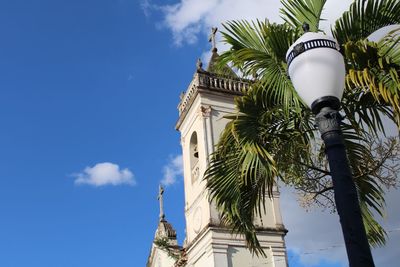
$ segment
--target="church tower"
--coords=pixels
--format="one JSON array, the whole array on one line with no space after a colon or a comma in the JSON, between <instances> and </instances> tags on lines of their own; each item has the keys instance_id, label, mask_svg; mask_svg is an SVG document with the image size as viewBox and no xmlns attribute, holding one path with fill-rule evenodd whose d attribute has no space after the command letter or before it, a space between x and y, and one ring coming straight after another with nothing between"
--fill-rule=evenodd
<instances>
[{"instance_id":1,"label":"church tower","mask_svg":"<svg viewBox=\"0 0 400 267\"><path fill-rule=\"evenodd\" d=\"M215 40L216 28L213 28L210 40L213 44L211 57L208 67L204 71L200 59L197 64L197 69L187 91L181 95L181 100L178 106L179 116L176 126L181 135L181 142L183 157L184 175L186 234L184 249L186 254L187 266L194 267L242 267L249 266L256 267L266 266L287 267L287 259L284 238L286 232L281 217L279 201L279 192L275 191L272 199L266 198L266 213L256 220L258 238L268 258L253 256L245 246L245 239L239 235L232 235L230 230L221 225L219 214L214 204L209 202L209 196L203 176L208 164L209 158L219 137L228 121L224 116L235 112L234 97L240 96L249 86L248 81L239 79L228 66L223 70L216 71L215 65L218 55Z\"/></svg>"},{"instance_id":2,"label":"church tower","mask_svg":"<svg viewBox=\"0 0 400 267\"><path fill-rule=\"evenodd\" d=\"M179 257L182 253L182 248L178 245L177 240L177 235L175 230L171 224L166 220L164 212L163 203L163 197L164 189L160 184L158 197L160 208L159 222L151 248L146 267L171 267L175 266L179 259Z\"/></svg>"}]
</instances>

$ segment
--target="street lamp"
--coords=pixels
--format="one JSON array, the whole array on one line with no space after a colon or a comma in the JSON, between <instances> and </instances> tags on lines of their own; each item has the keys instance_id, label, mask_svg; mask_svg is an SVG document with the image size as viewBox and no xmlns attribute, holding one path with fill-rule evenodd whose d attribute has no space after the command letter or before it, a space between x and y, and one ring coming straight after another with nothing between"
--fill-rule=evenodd
<instances>
[{"instance_id":1,"label":"street lamp","mask_svg":"<svg viewBox=\"0 0 400 267\"><path fill-rule=\"evenodd\" d=\"M345 84L345 66L343 57L339 50L340 48L336 40L321 33L308 32L309 27L305 23L304 27L305 33L289 49L286 55L289 75L297 93L316 116L316 123L325 144L325 150L328 160L333 183L335 204L339 215L347 252L350 267L372 267L374 264L367 238L362 218L356 188L352 176L341 131L340 124L342 118L338 112Z\"/></svg>"}]
</instances>

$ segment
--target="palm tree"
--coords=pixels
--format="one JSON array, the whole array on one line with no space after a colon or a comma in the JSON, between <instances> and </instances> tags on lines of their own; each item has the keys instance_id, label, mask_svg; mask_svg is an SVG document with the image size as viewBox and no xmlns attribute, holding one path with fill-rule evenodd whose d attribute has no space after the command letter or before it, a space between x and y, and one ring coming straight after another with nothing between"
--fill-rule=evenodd
<instances>
[{"instance_id":1,"label":"palm tree","mask_svg":"<svg viewBox=\"0 0 400 267\"><path fill-rule=\"evenodd\" d=\"M326 0L280 0L283 5L281 13L285 23L275 24L268 21L232 21L225 24L224 41L232 47L220 56L220 66L230 64L239 70L244 77L256 77L250 89L236 100L237 113L230 116L230 121L221 136L205 176L211 197L215 201L225 223L246 237L248 247L255 253L263 253L257 240L253 218L263 211L264 199L272 194L272 189L278 180L299 189L305 194L312 195L314 200L332 204L332 186L329 170L311 111L305 106L297 95L287 74L286 52L291 44L302 35L301 25L308 22L311 31L320 31L321 14ZM386 233L374 218L373 213L383 215L385 205L384 196L384 185L388 180L393 181L393 173L385 172L388 158L395 157L397 152L396 140L389 139L383 144L375 141L386 134L383 121L388 120L400 125L400 39L398 32L392 31L379 41L375 42L368 40L369 35L385 26L400 23L400 0L355 0L347 11L336 21L331 30L333 35L338 41L345 59L347 75L341 111L346 116L342 126L343 136L357 189L363 218L370 244L376 246L385 244Z\"/></svg>"}]
</instances>

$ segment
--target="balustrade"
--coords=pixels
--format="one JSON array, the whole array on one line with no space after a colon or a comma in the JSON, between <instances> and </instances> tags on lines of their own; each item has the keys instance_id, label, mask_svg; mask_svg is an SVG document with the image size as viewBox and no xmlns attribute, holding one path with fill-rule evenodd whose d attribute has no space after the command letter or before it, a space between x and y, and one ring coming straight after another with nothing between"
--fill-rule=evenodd
<instances>
[{"instance_id":1,"label":"balustrade","mask_svg":"<svg viewBox=\"0 0 400 267\"><path fill-rule=\"evenodd\" d=\"M236 92L242 92L248 90L249 86L249 82L231 78L220 77L210 73L196 73L194 78L188 88L188 89L181 100L181 102L178 107L180 115L184 111L187 106L197 87L200 86L210 89L225 90Z\"/></svg>"}]
</instances>

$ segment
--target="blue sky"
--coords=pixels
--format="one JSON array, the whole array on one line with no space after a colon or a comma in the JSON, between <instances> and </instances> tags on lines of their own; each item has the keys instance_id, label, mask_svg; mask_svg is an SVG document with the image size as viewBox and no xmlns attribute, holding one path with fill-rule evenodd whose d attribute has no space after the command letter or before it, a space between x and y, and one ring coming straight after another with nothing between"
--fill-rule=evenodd
<instances>
[{"instance_id":1,"label":"blue sky","mask_svg":"<svg viewBox=\"0 0 400 267\"><path fill-rule=\"evenodd\" d=\"M194 8L184 6L178 1L155 2L127 0L0 0L0 171L2 184L0 188L0 266L15 267L145 266L158 220L157 190L160 180L169 181L165 195L167 219L176 227L181 242L184 234L183 200L183 187L179 163L180 148L179 135L174 129L180 92L185 90L193 75L197 57L207 58L207 32L210 25L229 18L208 10L209 6L196 6L194 15L187 17ZM297 244L290 253L291 266L311 266L301 260ZM339 257L331 259L314 259L315 266L339 266ZM277 16L278 9L264 13ZM248 5L252 5L258 1L250 1Z\"/></svg>"},{"instance_id":2,"label":"blue sky","mask_svg":"<svg viewBox=\"0 0 400 267\"><path fill-rule=\"evenodd\" d=\"M158 210L156 196L163 166L168 162L169 157L180 153L178 133L174 129L178 96L190 79L194 69L195 47L177 49L172 45L169 32L157 30L152 21L147 20L138 2L132 1L48 0L32 1L0 1L0 118L0 171L3 183L0 189L0 266L10 267L29 266L144 266L157 222ZM75 185L73 174L102 162L110 162L131 170L137 185L95 187L88 185ZM183 229L182 205L183 195L181 186L177 185L168 199L177 207L170 207L177 228Z\"/></svg>"}]
</instances>

